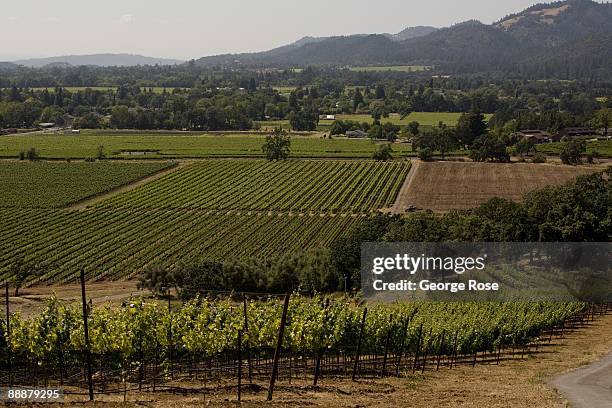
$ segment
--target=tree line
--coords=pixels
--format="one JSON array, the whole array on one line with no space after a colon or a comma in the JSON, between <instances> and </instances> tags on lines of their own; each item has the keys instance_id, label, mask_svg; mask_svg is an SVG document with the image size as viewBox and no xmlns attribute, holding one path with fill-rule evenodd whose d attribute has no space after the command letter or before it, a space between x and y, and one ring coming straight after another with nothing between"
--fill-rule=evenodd
<instances>
[{"instance_id":1,"label":"tree line","mask_svg":"<svg viewBox=\"0 0 612 408\"><path fill-rule=\"evenodd\" d=\"M76 118L75 125L81 128L183 129L196 130L240 130L257 128L259 122L270 120L288 120L294 130L312 130L317 127L319 114L367 114L377 118L396 113L406 116L411 112L477 112L495 114L490 125L496 128L537 128L558 130L563 127L588 125L598 110L612 107L612 100L596 98L612 94L612 81L535 81L500 79L490 76L433 77L429 73L359 72L334 67L310 67L300 70L222 70L208 69L187 65L178 67L159 67L105 68L83 67L44 69L22 69L0 72L0 127L9 128L31 127L38 122L64 123L67 114ZM166 76L181 78L165 81ZM69 90L68 86L82 87Z\"/></svg>"}]
</instances>

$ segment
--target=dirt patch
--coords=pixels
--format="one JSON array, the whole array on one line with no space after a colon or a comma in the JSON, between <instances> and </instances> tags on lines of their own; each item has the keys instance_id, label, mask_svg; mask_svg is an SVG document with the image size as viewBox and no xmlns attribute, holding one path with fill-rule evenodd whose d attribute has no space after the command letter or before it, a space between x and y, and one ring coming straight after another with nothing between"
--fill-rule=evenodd
<instances>
[{"instance_id":1,"label":"dirt patch","mask_svg":"<svg viewBox=\"0 0 612 408\"><path fill-rule=\"evenodd\" d=\"M418 170L422 163L421 161L413 160L411 163L411 167L407 176L399 192L395 202L393 206L391 207L390 212L397 214L404 212L407 206L406 203L410 202L409 201L409 193L411 189L415 179L414 175L419 172Z\"/></svg>"},{"instance_id":2,"label":"dirt patch","mask_svg":"<svg viewBox=\"0 0 612 408\"><path fill-rule=\"evenodd\" d=\"M475 207L494 197L499 197L515 201L521 201L524 194L529 191L551 185L563 184L578 176L603 170L603 166L569 166L554 164L536 164L520 163L508 164L461 162L414 162L404 185L393 208L393 212L400 213L411 206L421 209L429 209L435 212L445 212L455 209L467 209Z\"/></svg>"},{"instance_id":3,"label":"dirt patch","mask_svg":"<svg viewBox=\"0 0 612 408\"><path fill-rule=\"evenodd\" d=\"M507 30L511 28L512 26L520 21L523 16L518 16L504 21L501 23L500 24L503 28Z\"/></svg>"},{"instance_id":4,"label":"dirt patch","mask_svg":"<svg viewBox=\"0 0 612 408\"><path fill-rule=\"evenodd\" d=\"M9 297L11 312L18 312L24 317L33 315L40 312L45 304L45 300L54 294L58 299L70 302L81 302L81 289L79 284L68 284L59 286L40 286L20 289L18 297L14 297L11 289ZM105 304L118 305L132 296L141 295L144 293L138 290L136 281L116 281L114 282L97 282L87 283L87 298L92 300L92 304Z\"/></svg>"},{"instance_id":5,"label":"dirt patch","mask_svg":"<svg viewBox=\"0 0 612 408\"><path fill-rule=\"evenodd\" d=\"M541 10L531 12L531 14L546 16L557 16L561 13L569 9L571 5L565 5L555 8L549 8Z\"/></svg>"}]
</instances>

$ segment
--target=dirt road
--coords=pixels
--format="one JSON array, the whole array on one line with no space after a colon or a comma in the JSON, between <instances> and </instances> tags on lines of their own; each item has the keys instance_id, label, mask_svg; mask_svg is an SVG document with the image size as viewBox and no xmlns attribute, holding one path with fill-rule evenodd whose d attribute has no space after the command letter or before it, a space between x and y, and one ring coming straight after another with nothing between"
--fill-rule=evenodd
<instances>
[{"instance_id":1,"label":"dirt road","mask_svg":"<svg viewBox=\"0 0 612 408\"><path fill-rule=\"evenodd\" d=\"M414 176L418 171L418 169L422 162L415 160L411 160L411 167L407 176L399 192L395 202L391 209L391 213L396 214L404 214L407 207L413 204L414 200L411 200L410 194L410 190L415 178Z\"/></svg>"},{"instance_id":2,"label":"dirt road","mask_svg":"<svg viewBox=\"0 0 612 408\"><path fill-rule=\"evenodd\" d=\"M552 381L550 385L555 388L567 398L573 408L612 407L612 352L603 359L591 365L581 368L559 377Z\"/></svg>"},{"instance_id":3,"label":"dirt road","mask_svg":"<svg viewBox=\"0 0 612 408\"><path fill-rule=\"evenodd\" d=\"M130 191L180 169L190 163L189 161L178 161L176 166L169 167L161 170L137 180L91 197L74 203L67 206L66 209L77 210L84 210L115 195Z\"/></svg>"}]
</instances>

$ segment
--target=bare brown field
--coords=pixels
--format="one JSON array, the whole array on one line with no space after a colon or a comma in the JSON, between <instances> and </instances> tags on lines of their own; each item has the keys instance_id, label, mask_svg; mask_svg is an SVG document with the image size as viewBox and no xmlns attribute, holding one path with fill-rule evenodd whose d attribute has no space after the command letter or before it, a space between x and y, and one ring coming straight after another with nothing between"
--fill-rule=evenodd
<instances>
[{"instance_id":1,"label":"bare brown field","mask_svg":"<svg viewBox=\"0 0 612 408\"><path fill-rule=\"evenodd\" d=\"M81 298L81 288L79 283L72 284L49 286L38 286L20 289L18 298L13 296L13 291L11 290L9 297L11 312L18 313L25 317L32 316L41 312L45 304L46 300L52 296L56 296L60 300L70 302L80 302ZM94 305L119 305L124 301L134 296L148 295L150 293L141 291L137 287L137 281L108 281L106 282L95 282L87 283L87 297L91 300Z\"/></svg>"},{"instance_id":2,"label":"bare brown field","mask_svg":"<svg viewBox=\"0 0 612 408\"><path fill-rule=\"evenodd\" d=\"M563 184L580 175L589 174L603 169L601 165L583 166L569 166L557 164L541 164L519 163L510 164L459 162L414 162L409 174L393 208L393 212L400 213L410 206L414 206L420 209L427 209L437 212L445 212L455 209L467 209L475 207L497 196L514 201L521 201L524 194L529 191L551 185Z\"/></svg>"}]
</instances>

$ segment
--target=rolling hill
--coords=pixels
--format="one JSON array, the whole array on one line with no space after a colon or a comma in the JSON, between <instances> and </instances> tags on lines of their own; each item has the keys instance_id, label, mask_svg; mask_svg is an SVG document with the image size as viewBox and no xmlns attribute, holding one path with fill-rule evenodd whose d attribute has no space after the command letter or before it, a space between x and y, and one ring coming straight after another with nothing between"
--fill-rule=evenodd
<instances>
[{"instance_id":1,"label":"rolling hill","mask_svg":"<svg viewBox=\"0 0 612 408\"><path fill-rule=\"evenodd\" d=\"M48 66L52 63L51 67L56 66L60 64L76 66L82 66L86 65L93 66L126 66L149 65L175 65L183 63L183 61L170 59L156 58L130 54L93 54L91 55L73 55L53 57L28 59L17 61L14 63L21 65L38 68Z\"/></svg>"},{"instance_id":2,"label":"rolling hill","mask_svg":"<svg viewBox=\"0 0 612 408\"><path fill-rule=\"evenodd\" d=\"M254 53L224 54L201 58L195 62L202 66L232 65L237 64L256 65L279 64L299 65L308 64L343 64L351 61L351 56L365 59L372 62L376 62L381 59L393 59L391 53L395 52L394 43L427 35L437 30L437 28L420 26L418 27L409 27L396 34L358 34L346 36L324 37L316 37L306 36L293 43L267 51ZM334 55L338 49L346 50L339 55ZM311 61L306 64L298 61Z\"/></svg>"},{"instance_id":3,"label":"rolling hill","mask_svg":"<svg viewBox=\"0 0 612 408\"><path fill-rule=\"evenodd\" d=\"M591 35L605 33L612 33L612 5L608 3L598 3L588 0L570 0L546 4L540 4L527 9L520 13L509 16L494 24L493 26L512 35L516 39L535 47L554 47L579 40Z\"/></svg>"},{"instance_id":4,"label":"rolling hill","mask_svg":"<svg viewBox=\"0 0 612 408\"><path fill-rule=\"evenodd\" d=\"M544 50L537 54L522 59L511 67L511 72L528 73L521 76L535 79L542 78L557 78L568 79L579 78L608 79L612 78L610 63L612 59L612 33L590 35L582 39L557 47Z\"/></svg>"},{"instance_id":5,"label":"rolling hill","mask_svg":"<svg viewBox=\"0 0 612 408\"><path fill-rule=\"evenodd\" d=\"M18 67L18 65L10 62L4 62L0 61L0 69L5 70L7 70L14 69Z\"/></svg>"},{"instance_id":6,"label":"rolling hill","mask_svg":"<svg viewBox=\"0 0 612 408\"><path fill-rule=\"evenodd\" d=\"M522 43L507 33L488 25L483 24L477 21L468 21L435 32L422 38L418 38L405 41L399 44L402 60L422 63L437 66L452 66L454 70L461 70L463 66L468 70L484 69L488 67L496 67L511 59L516 58L526 49Z\"/></svg>"},{"instance_id":7,"label":"rolling hill","mask_svg":"<svg viewBox=\"0 0 612 408\"><path fill-rule=\"evenodd\" d=\"M438 30L438 28L427 26L419 26L415 27L409 27L400 32L396 34L385 34L388 38L394 41L404 41L409 39L422 37L432 33Z\"/></svg>"},{"instance_id":8,"label":"rolling hill","mask_svg":"<svg viewBox=\"0 0 612 408\"><path fill-rule=\"evenodd\" d=\"M612 4L595 2L590 0L568 0L549 4L540 4L504 18L490 25L475 21L469 21L446 28L419 27L409 28L397 34L365 35L320 38L306 37L295 43L266 52L243 54L231 54L201 58L195 62L202 66L225 65L287 66L326 65L371 65L416 64L433 65L440 71L451 73L505 71L519 67L547 66L568 58L599 73L612 77L612 70L601 58L612 46L608 33L612 35ZM596 55L586 50L603 51ZM573 57L579 55L580 59Z\"/></svg>"}]
</instances>

